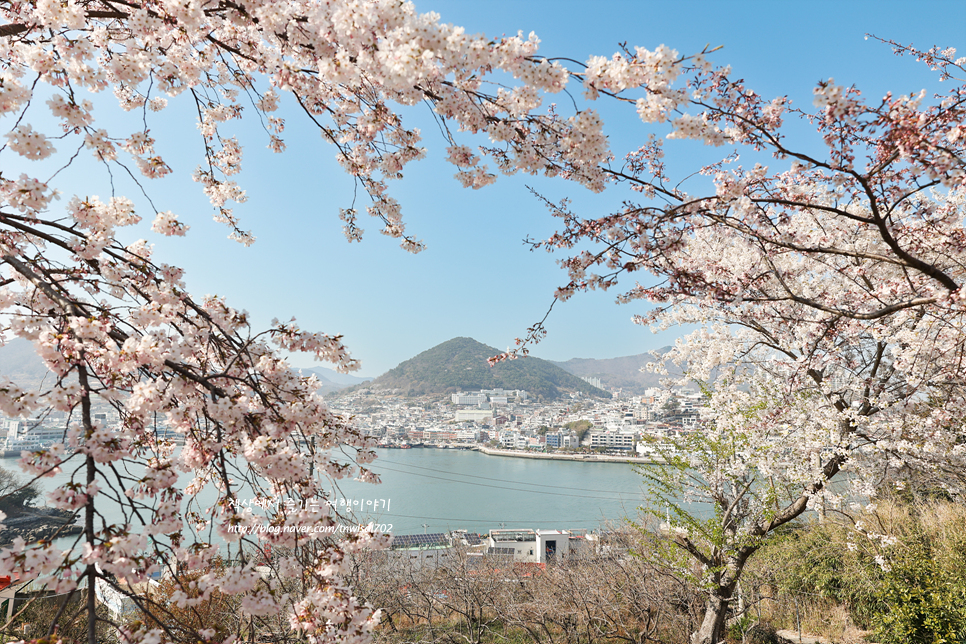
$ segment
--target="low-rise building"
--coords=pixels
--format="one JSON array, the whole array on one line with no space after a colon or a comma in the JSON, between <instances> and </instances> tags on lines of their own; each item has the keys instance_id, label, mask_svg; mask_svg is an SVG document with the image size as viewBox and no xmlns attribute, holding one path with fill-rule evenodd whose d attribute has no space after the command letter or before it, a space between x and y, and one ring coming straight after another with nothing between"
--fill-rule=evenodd
<instances>
[{"instance_id":1,"label":"low-rise building","mask_svg":"<svg viewBox=\"0 0 966 644\"><path fill-rule=\"evenodd\" d=\"M499 439L501 446L507 449L515 449L519 433L515 431L506 430L499 432Z\"/></svg>"},{"instance_id":2,"label":"low-rise building","mask_svg":"<svg viewBox=\"0 0 966 644\"><path fill-rule=\"evenodd\" d=\"M540 556L537 541L536 531L529 529L517 530L501 529L490 531L488 540L486 554L510 557L516 562L540 563Z\"/></svg>"},{"instance_id":3,"label":"low-rise building","mask_svg":"<svg viewBox=\"0 0 966 644\"><path fill-rule=\"evenodd\" d=\"M445 563L455 555L453 539L446 533L432 533L428 534L404 535L395 535L389 549L385 551L390 560L399 564L417 568L428 567L437 567Z\"/></svg>"},{"instance_id":4,"label":"low-rise building","mask_svg":"<svg viewBox=\"0 0 966 644\"><path fill-rule=\"evenodd\" d=\"M134 597L142 597L149 596L152 591L160 586L159 582L153 579L149 579L143 582L131 585L124 585L126 592L119 590L102 579L97 579L95 586L95 593L97 598L106 608L114 621L120 621L131 618L137 614L138 608Z\"/></svg>"},{"instance_id":5,"label":"low-rise building","mask_svg":"<svg viewBox=\"0 0 966 644\"><path fill-rule=\"evenodd\" d=\"M550 564L585 554L589 549L587 545L587 535L585 530L499 529L490 531L485 554L507 557L518 563Z\"/></svg>"},{"instance_id":6,"label":"low-rise building","mask_svg":"<svg viewBox=\"0 0 966 644\"><path fill-rule=\"evenodd\" d=\"M494 414L493 410L489 409L485 410L481 409L463 409L455 411L455 419L457 422L466 421L485 422L488 420L493 418Z\"/></svg>"},{"instance_id":7,"label":"low-rise building","mask_svg":"<svg viewBox=\"0 0 966 644\"><path fill-rule=\"evenodd\" d=\"M478 405L486 401L488 397L482 393L469 394L460 392L462 393L457 393L451 395L451 400L454 404L465 405Z\"/></svg>"},{"instance_id":8,"label":"low-rise building","mask_svg":"<svg viewBox=\"0 0 966 644\"><path fill-rule=\"evenodd\" d=\"M600 448L624 450L634 450L635 435L628 433L606 432L592 432L590 435L590 448Z\"/></svg>"}]
</instances>

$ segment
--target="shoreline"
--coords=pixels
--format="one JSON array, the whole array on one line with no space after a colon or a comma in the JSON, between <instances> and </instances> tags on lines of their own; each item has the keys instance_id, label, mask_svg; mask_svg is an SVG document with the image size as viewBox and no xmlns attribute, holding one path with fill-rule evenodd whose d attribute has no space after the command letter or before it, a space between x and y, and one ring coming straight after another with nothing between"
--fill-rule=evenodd
<instances>
[{"instance_id":1,"label":"shoreline","mask_svg":"<svg viewBox=\"0 0 966 644\"><path fill-rule=\"evenodd\" d=\"M635 457L626 457L590 454L570 454L536 453L495 449L477 445L474 450L490 456L500 456L516 458L525 458L545 460L560 460L589 463L650 464L660 464L664 461L647 458Z\"/></svg>"},{"instance_id":2,"label":"shoreline","mask_svg":"<svg viewBox=\"0 0 966 644\"><path fill-rule=\"evenodd\" d=\"M73 512L51 508L31 508L25 508L22 513L8 517L0 530L0 547L10 547L14 540L19 537L29 544L44 540L74 536L83 532L83 528L74 522L77 518Z\"/></svg>"}]
</instances>

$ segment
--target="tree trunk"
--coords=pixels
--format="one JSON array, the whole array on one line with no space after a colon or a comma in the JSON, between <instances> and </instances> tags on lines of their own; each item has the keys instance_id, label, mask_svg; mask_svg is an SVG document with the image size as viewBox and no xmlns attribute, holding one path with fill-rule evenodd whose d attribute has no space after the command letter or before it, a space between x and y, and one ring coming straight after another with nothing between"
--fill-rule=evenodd
<instances>
[{"instance_id":1,"label":"tree trunk","mask_svg":"<svg viewBox=\"0 0 966 644\"><path fill-rule=\"evenodd\" d=\"M700 628L691 636L691 644L718 644L724 640L727 610L730 599L714 594L707 599L705 614Z\"/></svg>"}]
</instances>

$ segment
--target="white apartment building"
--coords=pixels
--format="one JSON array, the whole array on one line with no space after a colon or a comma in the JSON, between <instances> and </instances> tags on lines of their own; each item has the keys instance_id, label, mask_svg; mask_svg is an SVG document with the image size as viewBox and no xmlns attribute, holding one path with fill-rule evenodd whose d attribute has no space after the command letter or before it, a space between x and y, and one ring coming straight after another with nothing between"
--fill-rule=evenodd
<instances>
[{"instance_id":1,"label":"white apartment building","mask_svg":"<svg viewBox=\"0 0 966 644\"><path fill-rule=\"evenodd\" d=\"M465 405L478 405L486 401L487 397L485 394L481 393L470 394L461 392L452 394L451 399L454 404Z\"/></svg>"},{"instance_id":2,"label":"white apartment building","mask_svg":"<svg viewBox=\"0 0 966 644\"><path fill-rule=\"evenodd\" d=\"M599 389L603 389L603 387L600 378L595 377L591 377L582 377L581 379L591 385Z\"/></svg>"},{"instance_id":3,"label":"white apartment building","mask_svg":"<svg viewBox=\"0 0 966 644\"><path fill-rule=\"evenodd\" d=\"M516 449L517 439L520 435L517 431L504 430L499 433L499 439L501 446L507 449Z\"/></svg>"},{"instance_id":4,"label":"white apartment building","mask_svg":"<svg viewBox=\"0 0 966 644\"><path fill-rule=\"evenodd\" d=\"M523 435L516 431L510 430L505 430L500 432L499 439L502 447L506 449L517 449L524 450L531 446L531 438ZM540 447L538 440L534 446Z\"/></svg>"},{"instance_id":5,"label":"white apartment building","mask_svg":"<svg viewBox=\"0 0 966 644\"><path fill-rule=\"evenodd\" d=\"M635 438L635 434L610 432L592 432L590 435L590 448L600 448L630 450L634 449Z\"/></svg>"}]
</instances>

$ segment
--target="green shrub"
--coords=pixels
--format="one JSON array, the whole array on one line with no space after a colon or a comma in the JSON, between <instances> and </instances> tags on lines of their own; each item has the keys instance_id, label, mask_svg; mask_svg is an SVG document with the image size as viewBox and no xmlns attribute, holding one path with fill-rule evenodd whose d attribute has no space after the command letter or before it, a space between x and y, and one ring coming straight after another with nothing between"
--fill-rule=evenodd
<instances>
[{"instance_id":1,"label":"green shrub","mask_svg":"<svg viewBox=\"0 0 966 644\"><path fill-rule=\"evenodd\" d=\"M786 531L762 550L758 575L765 574L768 582L782 595L801 598L810 604L816 598L845 606L854 623L867 628L883 606L874 589L883 573L867 553L851 545L851 527L832 521L820 522L816 521L798 525Z\"/></svg>"},{"instance_id":2,"label":"green shrub","mask_svg":"<svg viewBox=\"0 0 966 644\"><path fill-rule=\"evenodd\" d=\"M882 644L966 644L966 505L934 497L929 500L892 500L882 503L874 513L863 516L857 525L844 521L809 522L787 530L761 550L754 574L758 583L771 585L784 597L796 598L801 606L808 606L812 599L828 600L845 607L854 625L874 630L873 640Z\"/></svg>"},{"instance_id":3,"label":"green shrub","mask_svg":"<svg viewBox=\"0 0 966 644\"><path fill-rule=\"evenodd\" d=\"M924 530L918 534L905 538L895 547L878 593L885 607L874 619L876 640L884 644L950 644L966 642L966 584L963 551L959 550L959 562L949 561L951 553L945 551L935 534Z\"/></svg>"}]
</instances>

